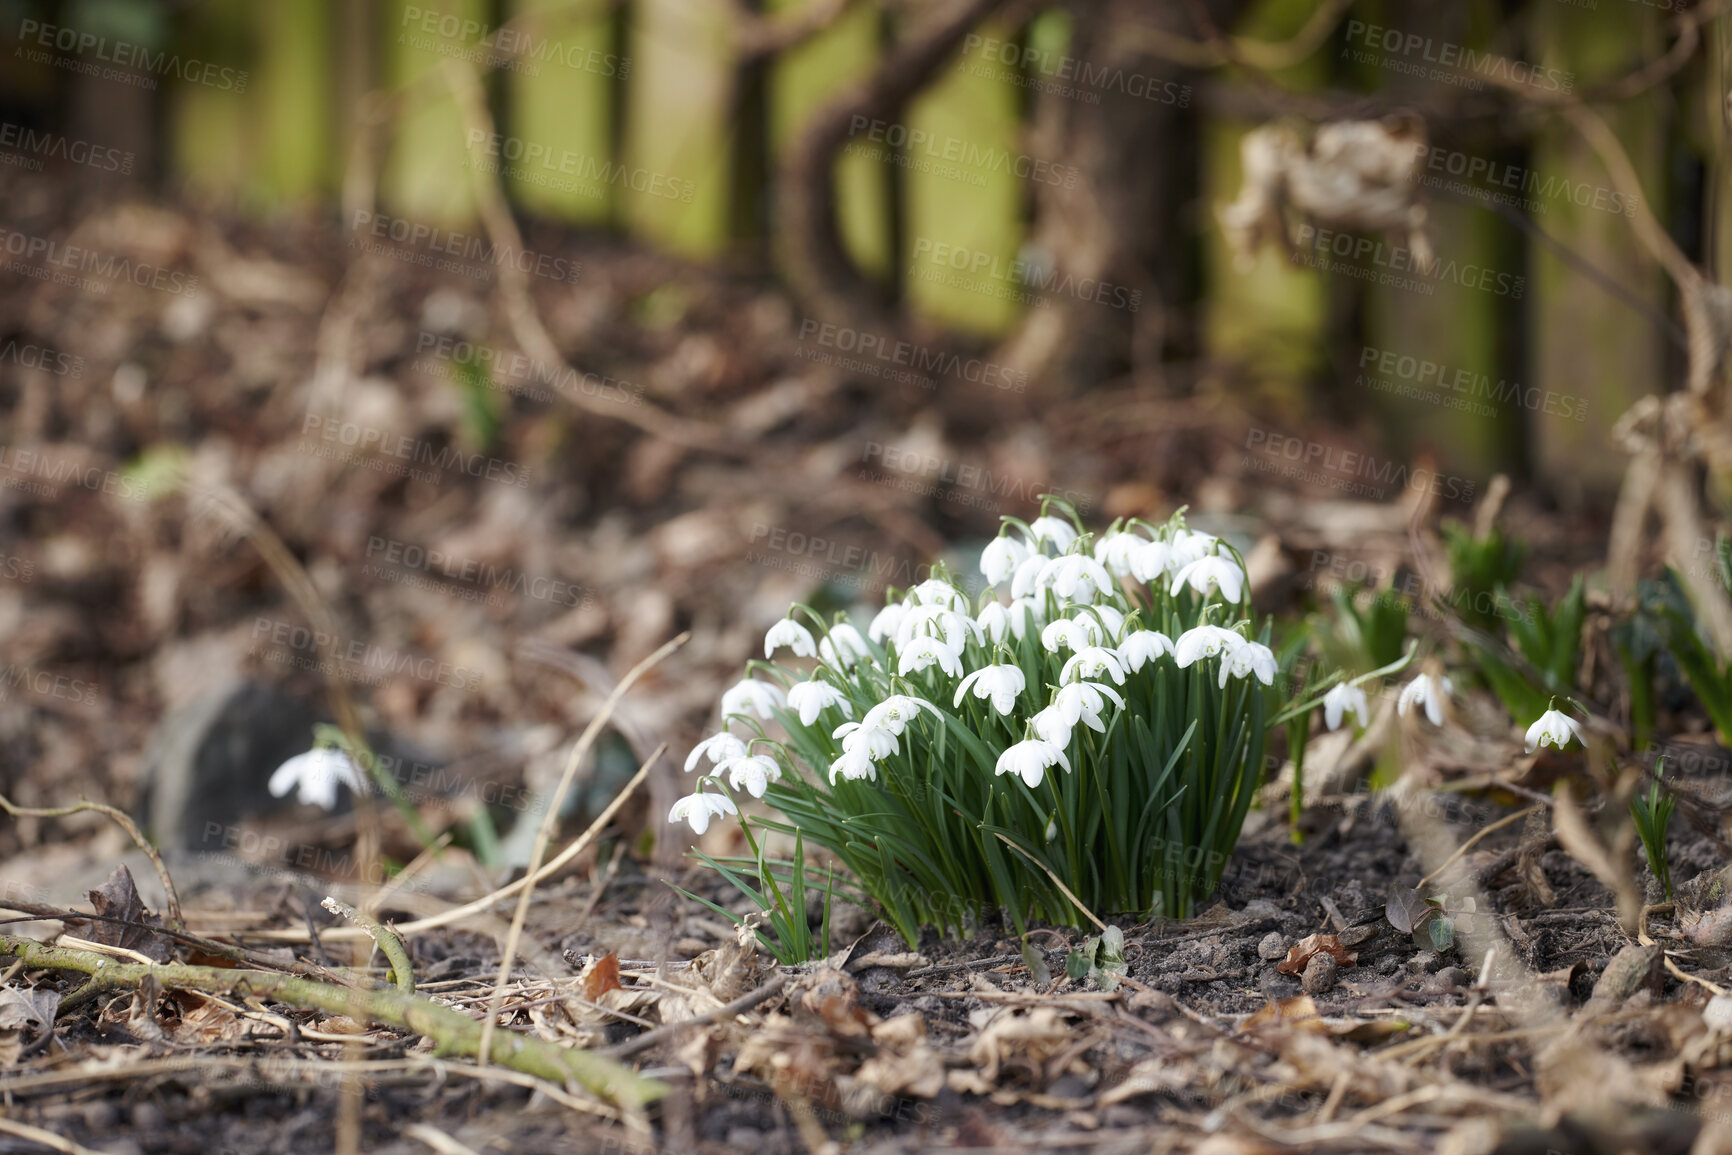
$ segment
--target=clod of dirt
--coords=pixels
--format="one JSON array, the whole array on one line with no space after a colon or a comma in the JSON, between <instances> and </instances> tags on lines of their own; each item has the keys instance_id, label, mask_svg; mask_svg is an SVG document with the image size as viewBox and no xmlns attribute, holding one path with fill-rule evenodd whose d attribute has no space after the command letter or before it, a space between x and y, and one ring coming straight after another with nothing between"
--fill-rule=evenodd
<instances>
[{"instance_id":1,"label":"clod of dirt","mask_svg":"<svg viewBox=\"0 0 1732 1155\"><path fill-rule=\"evenodd\" d=\"M1319 952L1312 957L1305 967L1302 978L1303 989L1309 995L1320 995L1332 989L1336 985L1339 965L1330 954Z\"/></svg>"},{"instance_id":2,"label":"clod of dirt","mask_svg":"<svg viewBox=\"0 0 1732 1155\"><path fill-rule=\"evenodd\" d=\"M1259 957L1266 961L1274 961L1283 958L1287 953L1287 946L1283 935L1277 931L1270 931L1260 942L1257 949Z\"/></svg>"},{"instance_id":3,"label":"clod of dirt","mask_svg":"<svg viewBox=\"0 0 1732 1155\"><path fill-rule=\"evenodd\" d=\"M1647 988L1658 992L1663 976L1663 952L1661 947L1630 944L1618 952L1609 962L1594 987L1591 1002L1616 1004L1628 999L1640 989Z\"/></svg>"}]
</instances>

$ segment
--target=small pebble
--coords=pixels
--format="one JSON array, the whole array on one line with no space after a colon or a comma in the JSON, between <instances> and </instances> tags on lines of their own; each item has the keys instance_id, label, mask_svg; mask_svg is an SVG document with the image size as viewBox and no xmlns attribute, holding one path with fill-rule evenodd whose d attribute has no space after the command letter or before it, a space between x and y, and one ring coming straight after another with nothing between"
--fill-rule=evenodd
<instances>
[{"instance_id":1,"label":"small pebble","mask_svg":"<svg viewBox=\"0 0 1732 1155\"><path fill-rule=\"evenodd\" d=\"M1280 932L1271 931L1262 938L1257 949L1260 958L1270 961L1280 960L1286 956L1288 949L1284 938Z\"/></svg>"},{"instance_id":2,"label":"small pebble","mask_svg":"<svg viewBox=\"0 0 1732 1155\"><path fill-rule=\"evenodd\" d=\"M1470 983L1470 977L1464 969L1458 966L1446 966L1434 974L1427 986L1439 991L1450 992L1463 989Z\"/></svg>"},{"instance_id":3,"label":"small pebble","mask_svg":"<svg viewBox=\"0 0 1732 1155\"><path fill-rule=\"evenodd\" d=\"M1312 957L1305 968L1302 978L1302 986L1307 995L1316 995L1325 993L1335 986L1339 968L1334 958L1328 954L1320 952Z\"/></svg>"}]
</instances>

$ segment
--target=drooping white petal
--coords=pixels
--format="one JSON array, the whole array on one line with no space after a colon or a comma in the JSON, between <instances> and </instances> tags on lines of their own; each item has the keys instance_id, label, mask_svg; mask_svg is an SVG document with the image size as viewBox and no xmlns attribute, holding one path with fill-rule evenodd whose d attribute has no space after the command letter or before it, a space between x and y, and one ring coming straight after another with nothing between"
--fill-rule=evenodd
<instances>
[{"instance_id":1,"label":"drooping white petal","mask_svg":"<svg viewBox=\"0 0 1732 1155\"><path fill-rule=\"evenodd\" d=\"M900 603L890 603L876 613L868 628L868 636L872 641L881 642L887 637L895 636L904 617L909 611L910 606Z\"/></svg>"},{"instance_id":2,"label":"drooping white petal","mask_svg":"<svg viewBox=\"0 0 1732 1155\"><path fill-rule=\"evenodd\" d=\"M1124 637L1117 647L1117 652L1127 670L1133 672L1140 670L1142 665L1174 652L1174 643L1164 633L1148 630L1135 630Z\"/></svg>"},{"instance_id":3,"label":"drooping white petal","mask_svg":"<svg viewBox=\"0 0 1732 1155\"><path fill-rule=\"evenodd\" d=\"M1422 704L1427 718L1434 725L1442 726L1444 719L1444 706L1448 695L1454 690L1449 677L1434 678L1431 674L1421 673L1403 688L1398 698L1397 709L1399 715L1406 716L1414 703Z\"/></svg>"},{"instance_id":4,"label":"drooping white petal","mask_svg":"<svg viewBox=\"0 0 1732 1155\"><path fill-rule=\"evenodd\" d=\"M1084 554L1070 554L1048 560L1037 578L1037 586L1050 589L1063 600L1090 604L1097 595L1112 589L1113 579L1100 562Z\"/></svg>"},{"instance_id":5,"label":"drooping white petal","mask_svg":"<svg viewBox=\"0 0 1732 1155\"><path fill-rule=\"evenodd\" d=\"M1239 602L1245 582L1244 572L1230 557L1208 556L1190 562L1174 574L1171 585L1171 592L1176 594L1187 584L1198 593L1209 594L1211 587L1218 588L1223 598L1231 603Z\"/></svg>"},{"instance_id":6,"label":"drooping white petal","mask_svg":"<svg viewBox=\"0 0 1732 1155\"><path fill-rule=\"evenodd\" d=\"M1182 633L1174 644L1173 653L1176 664L1181 668L1187 668L1199 659L1232 653L1244 640L1237 632L1218 626L1202 625Z\"/></svg>"},{"instance_id":7,"label":"drooping white petal","mask_svg":"<svg viewBox=\"0 0 1732 1155\"><path fill-rule=\"evenodd\" d=\"M899 737L907 725L923 710L930 712L936 718L941 716L933 704L920 697L909 695L892 695L868 711L861 723L865 728L882 728Z\"/></svg>"},{"instance_id":8,"label":"drooping white petal","mask_svg":"<svg viewBox=\"0 0 1732 1155\"><path fill-rule=\"evenodd\" d=\"M995 774L1000 775L1010 772L1018 773L1030 788L1038 787L1044 779L1046 770L1055 764L1062 765L1067 772L1072 768L1063 750L1055 745L1040 739L1028 739L1008 747L999 757L995 766Z\"/></svg>"},{"instance_id":9,"label":"drooping white petal","mask_svg":"<svg viewBox=\"0 0 1732 1155\"><path fill-rule=\"evenodd\" d=\"M1219 686L1224 688L1229 677L1244 677L1253 675L1265 685L1271 685L1278 668L1275 656L1267 646L1254 641L1244 640L1230 651L1221 665Z\"/></svg>"},{"instance_id":10,"label":"drooping white petal","mask_svg":"<svg viewBox=\"0 0 1732 1155\"><path fill-rule=\"evenodd\" d=\"M1019 666L1000 664L981 668L967 675L958 686L952 705L959 708L967 691L972 687L975 697L982 699L990 698L995 709L1002 716L1008 716L1014 708L1016 700L1024 691L1026 684L1025 676Z\"/></svg>"},{"instance_id":11,"label":"drooping white petal","mask_svg":"<svg viewBox=\"0 0 1732 1155\"><path fill-rule=\"evenodd\" d=\"M1035 546L1050 541L1060 553L1067 550L1077 537L1077 531L1070 523L1060 518L1049 516L1043 516L1028 524Z\"/></svg>"},{"instance_id":12,"label":"drooping white petal","mask_svg":"<svg viewBox=\"0 0 1732 1155\"><path fill-rule=\"evenodd\" d=\"M1105 731L1105 724L1101 716L1105 706L1105 699L1109 698L1120 708L1124 708L1124 700L1117 692L1104 684L1081 682L1067 684L1061 687L1055 695L1052 708L1058 710L1068 726L1073 727L1079 721L1100 733Z\"/></svg>"},{"instance_id":13,"label":"drooping white petal","mask_svg":"<svg viewBox=\"0 0 1732 1155\"><path fill-rule=\"evenodd\" d=\"M851 716L852 706L845 695L836 687L822 680L811 680L792 687L788 693L788 706L798 712L802 725L812 726L823 710L832 707L839 707L845 716Z\"/></svg>"},{"instance_id":14,"label":"drooping white petal","mask_svg":"<svg viewBox=\"0 0 1732 1155\"><path fill-rule=\"evenodd\" d=\"M924 581L909 591L911 597L917 604L942 606L953 611L967 612L968 602L966 596L950 583L938 578L932 578Z\"/></svg>"},{"instance_id":15,"label":"drooping white petal","mask_svg":"<svg viewBox=\"0 0 1732 1155\"><path fill-rule=\"evenodd\" d=\"M737 808L731 799L724 795L710 792L700 791L675 802L669 813L669 823L687 821L695 834L703 835L712 819L727 814L738 814Z\"/></svg>"},{"instance_id":16,"label":"drooping white petal","mask_svg":"<svg viewBox=\"0 0 1732 1155\"><path fill-rule=\"evenodd\" d=\"M747 747L741 739L731 733L724 730L700 742L693 748L684 764L685 771L689 772L696 768L701 758L707 756L712 764L720 764L732 758L743 756L747 753Z\"/></svg>"},{"instance_id":17,"label":"drooping white petal","mask_svg":"<svg viewBox=\"0 0 1732 1155\"><path fill-rule=\"evenodd\" d=\"M1095 545L1094 558L1103 564L1114 577L1121 578L1132 574L1133 560L1140 550L1152 543L1141 535L1127 532L1104 535Z\"/></svg>"},{"instance_id":18,"label":"drooping white petal","mask_svg":"<svg viewBox=\"0 0 1732 1155\"><path fill-rule=\"evenodd\" d=\"M808 629L792 619L784 618L773 625L765 635L765 658L771 658L776 650L785 646L791 648L796 657L817 657L816 643Z\"/></svg>"},{"instance_id":19,"label":"drooping white petal","mask_svg":"<svg viewBox=\"0 0 1732 1155\"><path fill-rule=\"evenodd\" d=\"M1123 685L1125 678L1124 670L1116 653L1103 647L1091 646L1079 651L1069 659L1061 669L1060 682L1064 683L1076 680L1091 680L1099 678L1102 673L1107 674L1115 684Z\"/></svg>"},{"instance_id":20,"label":"drooping white petal","mask_svg":"<svg viewBox=\"0 0 1732 1155\"><path fill-rule=\"evenodd\" d=\"M1065 713L1054 704L1036 713L1030 720L1031 726L1040 739L1060 749L1065 749L1070 745L1073 723L1066 720Z\"/></svg>"},{"instance_id":21,"label":"drooping white petal","mask_svg":"<svg viewBox=\"0 0 1732 1155\"><path fill-rule=\"evenodd\" d=\"M780 687L768 682L746 678L725 692L721 704L722 718L753 713L764 719L774 718L774 710L786 706L786 696Z\"/></svg>"},{"instance_id":22,"label":"drooping white petal","mask_svg":"<svg viewBox=\"0 0 1732 1155\"><path fill-rule=\"evenodd\" d=\"M838 727L831 736L841 741L845 751L863 749L871 760L878 761L899 751L898 731L894 731L874 725L850 722Z\"/></svg>"},{"instance_id":23,"label":"drooping white petal","mask_svg":"<svg viewBox=\"0 0 1732 1155\"><path fill-rule=\"evenodd\" d=\"M998 585L1014 574L1017 568L1031 552L1025 543L1005 534L995 539L986 546L982 553L979 565L980 571L990 585Z\"/></svg>"},{"instance_id":24,"label":"drooping white petal","mask_svg":"<svg viewBox=\"0 0 1732 1155\"><path fill-rule=\"evenodd\" d=\"M900 651L898 661L898 674L904 677L937 664L943 672L953 677L960 677L963 673L960 651L942 639L928 636L920 636L911 639L905 648Z\"/></svg>"},{"instance_id":25,"label":"drooping white petal","mask_svg":"<svg viewBox=\"0 0 1732 1155\"><path fill-rule=\"evenodd\" d=\"M1040 580L1050 559L1038 553L1034 553L1023 560L1018 566L1012 578L1011 591L1013 598L1020 599L1032 596L1041 589Z\"/></svg>"},{"instance_id":26,"label":"drooping white petal","mask_svg":"<svg viewBox=\"0 0 1732 1155\"><path fill-rule=\"evenodd\" d=\"M1350 713L1356 716L1358 725L1363 726L1369 725L1370 715L1369 703L1365 691L1361 688L1344 682L1332 687L1325 695L1323 703L1326 727L1332 731L1339 729L1345 715Z\"/></svg>"},{"instance_id":27,"label":"drooping white petal","mask_svg":"<svg viewBox=\"0 0 1732 1155\"><path fill-rule=\"evenodd\" d=\"M1549 709L1526 730L1526 748L1529 753L1540 747L1551 745L1561 750L1572 740L1585 744L1582 727L1573 717L1555 709Z\"/></svg>"},{"instance_id":28,"label":"drooping white petal","mask_svg":"<svg viewBox=\"0 0 1732 1155\"><path fill-rule=\"evenodd\" d=\"M369 791L369 779L342 749L320 747L291 757L274 770L267 784L270 793L275 797L282 797L292 789L296 791L297 801L303 804L316 804L328 811L336 807L338 800L338 785L346 785L355 794Z\"/></svg>"},{"instance_id":29,"label":"drooping white petal","mask_svg":"<svg viewBox=\"0 0 1732 1155\"><path fill-rule=\"evenodd\" d=\"M852 624L841 622L831 628L827 636L819 642L818 651L821 660L832 667L843 669L850 668L862 659L871 659L872 651L867 641Z\"/></svg>"},{"instance_id":30,"label":"drooping white petal","mask_svg":"<svg viewBox=\"0 0 1732 1155\"><path fill-rule=\"evenodd\" d=\"M1172 555L1172 549L1169 543L1158 541L1148 541L1135 549L1129 560L1131 576L1139 581L1151 583L1163 578L1171 572L1169 565Z\"/></svg>"},{"instance_id":31,"label":"drooping white petal","mask_svg":"<svg viewBox=\"0 0 1732 1155\"><path fill-rule=\"evenodd\" d=\"M728 775L730 785L737 789L743 787L755 798L763 797L768 784L780 780L781 770L775 759L767 755L748 755L732 759L718 767L718 773L724 773Z\"/></svg>"}]
</instances>

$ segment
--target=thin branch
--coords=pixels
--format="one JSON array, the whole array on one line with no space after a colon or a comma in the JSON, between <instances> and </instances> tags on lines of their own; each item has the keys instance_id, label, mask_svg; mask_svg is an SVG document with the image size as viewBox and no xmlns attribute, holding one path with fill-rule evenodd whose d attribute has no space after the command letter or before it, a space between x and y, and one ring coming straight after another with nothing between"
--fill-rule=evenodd
<instances>
[{"instance_id":1,"label":"thin branch","mask_svg":"<svg viewBox=\"0 0 1732 1155\"><path fill-rule=\"evenodd\" d=\"M1202 69L1232 64L1263 72L1278 71L1298 65L1315 53L1333 31L1340 19L1351 6L1353 0L1325 0L1311 14L1302 28L1286 41L1269 41L1211 35L1206 41L1195 41L1150 25L1131 24L1115 32L1115 39L1128 48L1170 60L1190 68Z\"/></svg>"},{"instance_id":2,"label":"thin branch","mask_svg":"<svg viewBox=\"0 0 1732 1155\"><path fill-rule=\"evenodd\" d=\"M184 931L186 926L178 894L168 870L156 849L145 837L132 818L124 812L106 804L83 800L74 805L55 808L31 808L18 806L0 794L0 807L13 817L63 817L86 811L93 811L105 814L122 827L151 862L165 890L171 931ZM24 909L17 906L8 906L7 909Z\"/></svg>"}]
</instances>

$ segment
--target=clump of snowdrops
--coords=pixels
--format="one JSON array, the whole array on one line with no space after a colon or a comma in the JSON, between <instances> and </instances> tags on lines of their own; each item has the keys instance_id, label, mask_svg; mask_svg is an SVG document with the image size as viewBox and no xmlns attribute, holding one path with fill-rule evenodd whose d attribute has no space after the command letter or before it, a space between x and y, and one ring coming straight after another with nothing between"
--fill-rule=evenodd
<instances>
[{"instance_id":1,"label":"clump of snowdrops","mask_svg":"<svg viewBox=\"0 0 1732 1155\"><path fill-rule=\"evenodd\" d=\"M766 800L782 817L742 820L755 857L729 861L754 868L765 885L761 834L774 830L828 849L911 945L924 925L966 933L989 913L1004 912L1021 932L1029 919L1080 927L1093 916L1184 917L1217 886L1260 782L1268 733L1280 706L1277 655L1251 623L1243 560L1225 541L1187 528L1180 513L1164 524L1117 523L1097 537L1049 498L1032 523L1010 518L979 559L988 587L976 603L946 571L890 597L864 631L840 616L830 622L799 604L765 636L766 660L787 653L798 665L756 660L721 701L722 730L698 745L685 763L697 786L669 815L702 833L713 818L739 814L736 790Z\"/></svg>"}]
</instances>

